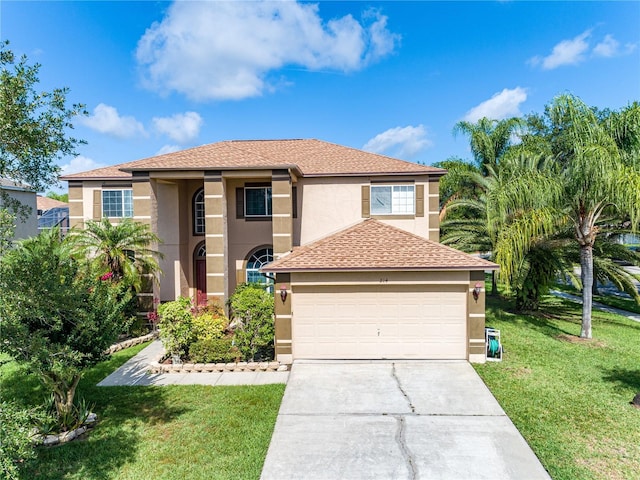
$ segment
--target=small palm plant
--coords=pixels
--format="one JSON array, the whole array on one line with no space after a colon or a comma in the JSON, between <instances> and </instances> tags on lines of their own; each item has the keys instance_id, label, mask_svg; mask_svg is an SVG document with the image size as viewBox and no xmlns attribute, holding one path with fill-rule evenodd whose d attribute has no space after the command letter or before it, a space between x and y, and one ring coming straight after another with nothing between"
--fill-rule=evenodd
<instances>
[{"instance_id":1,"label":"small palm plant","mask_svg":"<svg viewBox=\"0 0 640 480\"><path fill-rule=\"evenodd\" d=\"M151 247L161 242L158 236L152 232L146 224L136 222L129 218L124 218L116 225L112 224L106 216L99 221L87 221L83 230L76 230L71 235L74 253L89 259L93 263L112 274L114 281L123 282L131 286L137 292L141 291L143 275L161 272L158 261L163 255Z\"/></svg>"}]
</instances>

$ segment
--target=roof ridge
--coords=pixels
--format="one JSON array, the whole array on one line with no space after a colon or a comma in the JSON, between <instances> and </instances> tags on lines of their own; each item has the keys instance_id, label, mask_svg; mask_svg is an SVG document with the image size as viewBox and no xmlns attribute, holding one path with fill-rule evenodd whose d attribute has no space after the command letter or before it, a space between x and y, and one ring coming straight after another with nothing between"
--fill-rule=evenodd
<instances>
[{"instance_id":1,"label":"roof ridge","mask_svg":"<svg viewBox=\"0 0 640 480\"><path fill-rule=\"evenodd\" d=\"M291 254L281 258L264 267L263 271L319 271L371 269L432 270L436 269L453 270L465 269L472 270L492 270L499 267L495 264L404 229L373 218L368 218L346 228L303 246L295 247Z\"/></svg>"}]
</instances>

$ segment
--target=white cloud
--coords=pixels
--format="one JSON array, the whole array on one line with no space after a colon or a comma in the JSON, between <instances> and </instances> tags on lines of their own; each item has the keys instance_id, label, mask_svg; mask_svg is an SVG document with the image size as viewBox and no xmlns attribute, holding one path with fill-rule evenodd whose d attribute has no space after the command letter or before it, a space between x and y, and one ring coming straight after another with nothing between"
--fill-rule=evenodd
<instances>
[{"instance_id":1,"label":"white cloud","mask_svg":"<svg viewBox=\"0 0 640 480\"><path fill-rule=\"evenodd\" d=\"M384 153L403 158L410 158L425 149L433 145L433 142L427 138L427 133L426 128L422 125L416 126L396 127L387 130L377 135L371 139L363 146L363 150L378 153Z\"/></svg>"},{"instance_id":2,"label":"white cloud","mask_svg":"<svg viewBox=\"0 0 640 480\"><path fill-rule=\"evenodd\" d=\"M171 5L164 19L151 25L139 41L136 53L144 84L147 88L164 93L175 91L199 101L215 99L239 99L261 95L263 91L273 88L267 77L269 73L288 65L314 70L327 69L347 72L359 70L374 61L393 52L401 37L390 32L386 26L387 18L374 10L366 11L361 23L350 15L325 21L320 17L318 4L291 2L217 2L176 2Z\"/></svg>"},{"instance_id":3,"label":"white cloud","mask_svg":"<svg viewBox=\"0 0 640 480\"><path fill-rule=\"evenodd\" d=\"M636 44L628 43L622 48L619 42L611 34L607 34L602 41L595 46L593 50L593 55L601 57L611 57L630 54L634 51L637 45Z\"/></svg>"},{"instance_id":4,"label":"white cloud","mask_svg":"<svg viewBox=\"0 0 640 480\"><path fill-rule=\"evenodd\" d=\"M61 165L61 175L67 175L75 173L87 171L104 167L107 165L94 161L93 159L80 155L72 159L71 159L69 163Z\"/></svg>"},{"instance_id":5,"label":"white cloud","mask_svg":"<svg viewBox=\"0 0 640 480\"><path fill-rule=\"evenodd\" d=\"M490 99L483 102L469 110L462 119L471 122L476 122L481 118L486 117L490 119L499 120L511 117L522 115L519 108L520 104L527 100L527 90L521 87L517 87L513 89L506 89L493 95Z\"/></svg>"},{"instance_id":6,"label":"white cloud","mask_svg":"<svg viewBox=\"0 0 640 480\"><path fill-rule=\"evenodd\" d=\"M194 140L198 137L203 121L202 117L197 112L186 112L173 115L170 117L154 117L152 121L155 129L159 132L166 135L173 140L181 144L185 144Z\"/></svg>"},{"instance_id":7,"label":"white cloud","mask_svg":"<svg viewBox=\"0 0 640 480\"><path fill-rule=\"evenodd\" d=\"M101 103L94 108L93 114L88 117L78 117L79 123L99 132L121 138L131 138L139 135L146 136L145 127L132 116L120 116L116 108L102 103Z\"/></svg>"},{"instance_id":8,"label":"white cloud","mask_svg":"<svg viewBox=\"0 0 640 480\"><path fill-rule=\"evenodd\" d=\"M548 56L544 57L537 56L530 59L528 62L534 66L541 65L544 70L550 70L565 65L575 65L585 60L589 45L587 40L591 35L591 30L588 30L572 39L563 40L554 46L552 51Z\"/></svg>"},{"instance_id":9,"label":"white cloud","mask_svg":"<svg viewBox=\"0 0 640 480\"><path fill-rule=\"evenodd\" d=\"M181 150L180 146L174 145L165 145L159 149L156 153L156 155L161 155L175 152Z\"/></svg>"},{"instance_id":10,"label":"white cloud","mask_svg":"<svg viewBox=\"0 0 640 480\"><path fill-rule=\"evenodd\" d=\"M596 56L609 57L615 56L618 53L620 45L618 41L614 39L612 35L609 34L605 36L603 41L599 43L594 47L593 52Z\"/></svg>"}]
</instances>

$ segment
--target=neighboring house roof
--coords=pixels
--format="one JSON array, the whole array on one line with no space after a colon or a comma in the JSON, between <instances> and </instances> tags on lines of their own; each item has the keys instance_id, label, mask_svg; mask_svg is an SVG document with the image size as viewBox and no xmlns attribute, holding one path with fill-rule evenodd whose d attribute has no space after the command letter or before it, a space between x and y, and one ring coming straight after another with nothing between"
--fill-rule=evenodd
<instances>
[{"instance_id":1,"label":"neighboring house roof","mask_svg":"<svg viewBox=\"0 0 640 480\"><path fill-rule=\"evenodd\" d=\"M497 264L467 254L373 219L368 219L351 227L307 245L294 248L291 253L263 267L262 271L269 272L369 270L491 270L499 269Z\"/></svg>"},{"instance_id":2,"label":"neighboring house roof","mask_svg":"<svg viewBox=\"0 0 640 480\"><path fill-rule=\"evenodd\" d=\"M446 170L418 164L314 139L301 140L270 140L224 141L105 168L62 176L63 180L107 179L114 178L129 178L132 172L138 171L171 170L226 170L249 169L292 169L302 176L407 175L444 175Z\"/></svg>"},{"instance_id":3,"label":"neighboring house roof","mask_svg":"<svg viewBox=\"0 0 640 480\"><path fill-rule=\"evenodd\" d=\"M68 207L68 204L51 198L38 195L36 200L37 202L37 209L40 211L46 211L55 208Z\"/></svg>"},{"instance_id":4,"label":"neighboring house roof","mask_svg":"<svg viewBox=\"0 0 640 480\"><path fill-rule=\"evenodd\" d=\"M9 190L31 192L35 193L31 187L25 184L20 183L6 178L0 178L0 189Z\"/></svg>"}]
</instances>

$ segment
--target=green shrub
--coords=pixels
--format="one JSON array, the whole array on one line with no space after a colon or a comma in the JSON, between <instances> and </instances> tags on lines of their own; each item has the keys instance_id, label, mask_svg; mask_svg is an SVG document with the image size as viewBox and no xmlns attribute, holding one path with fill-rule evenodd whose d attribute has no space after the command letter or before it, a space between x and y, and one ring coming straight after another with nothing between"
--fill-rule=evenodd
<instances>
[{"instance_id":1,"label":"green shrub","mask_svg":"<svg viewBox=\"0 0 640 480\"><path fill-rule=\"evenodd\" d=\"M28 461L35 457L35 454L32 442L32 430L35 417L42 416L32 411L22 409L12 402L2 401L0 404L0 477L12 480L20 478L20 469Z\"/></svg>"},{"instance_id":2,"label":"green shrub","mask_svg":"<svg viewBox=\"0 0 640 480\"><path fill-rule=\"evenodd\" d=\"M231 337L223 338L208 338L199 340L190 345L189 352L189 357L191 362L196 363L201 363L234 362L238 360L240 354L237 348L233 346Z\"/></svg>"},{"instance_id":3,"label":"green shrub","mask_svg":"<svg viewBox=\"0 0 640 480\"><path fill-rule=\"evenodd\" d=\"M257 284L241 284L229 300L229 304L231 311L231 317L235 326L235 343L242 354L243 358L247 360L257 359L259 352L261 358L268 357L273 357L274 329L274 295L266 291L263 285Z\"/></svg>"},{"instance_id":4,"label":"green shrub","mask_svg":"<svg viewBox=\"0 0 640 480\"><path fill-rule=\"evenodd\" d=\"M207 312L195 316L192 320L192 333L195 340L196 341L212 339L219 339L223 337L228 325L228 319L224 316L217 316L213 313Z\"/></svg>"},{"instance_id":5,"label":"green shrub","mask_svg":"<svg viewBox=\"0 0 640 480\"><path fill-rule=\"evenodd\" d=\"M193 316L191 312L191 300L186 297L180 297L176 300L162 304L158 307L158 313L161 319L159 325L161 338L165 348L169 354L181 356L187 353L189 345L194 341L193 334Z\"/></svg>"}]
</instances>

